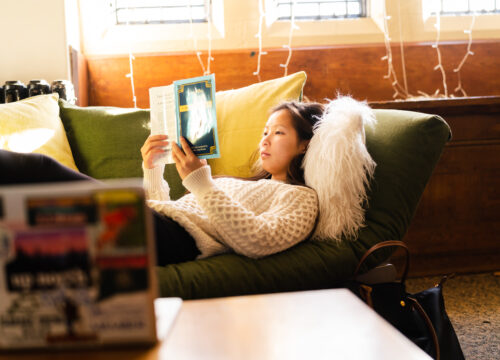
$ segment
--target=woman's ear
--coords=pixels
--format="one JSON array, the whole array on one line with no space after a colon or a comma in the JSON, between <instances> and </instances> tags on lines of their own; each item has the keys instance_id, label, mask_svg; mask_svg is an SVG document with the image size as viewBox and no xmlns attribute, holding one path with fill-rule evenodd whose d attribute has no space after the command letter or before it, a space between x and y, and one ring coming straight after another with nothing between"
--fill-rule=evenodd
<instances>
[{"instance_id":1,"label":"woman's ear","mask_svg":"<svg viewBox=\"0 0 500 360\"><path fill-rule=\"evenodd\" d=\"M299 146L299 151L301 154L305 154L307 150L310 140L302 140Z\"/></svg>"}]
</instances>

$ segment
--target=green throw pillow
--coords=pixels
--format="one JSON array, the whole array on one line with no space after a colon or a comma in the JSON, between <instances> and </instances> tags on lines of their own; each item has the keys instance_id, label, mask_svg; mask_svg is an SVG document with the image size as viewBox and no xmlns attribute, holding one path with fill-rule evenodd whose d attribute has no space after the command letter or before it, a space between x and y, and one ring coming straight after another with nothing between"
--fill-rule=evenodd
<instances>
[{"instance_id":1,"label":"green throw pillow","mask_svg":"<svg viewBox=\"0 0 500 360\"><path fill-rule=\"evenodd\" d=\"M61 117L76 165L81 172L98 179L142 177L142 158L140 149L149 135L149 110L120 108L114 107L78 107L60 99L59 104ZM164 177L168 180L171 190L170 195L173 200L182 196L186 192L174 164L168 164L165 170Z\"/></svg>"}]
</instances>

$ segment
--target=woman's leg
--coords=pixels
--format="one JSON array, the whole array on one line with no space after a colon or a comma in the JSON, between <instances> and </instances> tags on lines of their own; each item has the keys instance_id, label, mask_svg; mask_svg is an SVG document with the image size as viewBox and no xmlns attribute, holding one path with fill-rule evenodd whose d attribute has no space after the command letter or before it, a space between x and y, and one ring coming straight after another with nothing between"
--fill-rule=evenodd
<instances>
[{"instance_id":1,"label":"woman's leg","mask_svg":"<svg viewBox=\"0 0 500 360\"><path fill-rule=\"evenodd\" d=\"M26 154L0 150L0 185L70 181L75 180L96 180L84 174L74 171L58 162L50 157L44 155L33 153ZM200 254L194 240L188 232L177 223L171 219L152 210L153 214L155 232L157 259L159 265L163 265L193 260Z\"/></svg>"},{"instance_id":2,"label":"woman's leg","mask_svg":"<svg viewBox=\"0 0 500 360\"><path fill-rule=\"evenodd\" d=\"M55 182L79 180L96 180L84 174L75 171L63 165L49 156L35 153L17 153L4 150L0 150L0 184L4 185L11 184L21 184L36 183Z\"/></svg>"},{"instance_id":3,"label":"woman's leg","mask_svg":"<svg viewBox=\"0 0 500 360\"><path fill-rule=\"evenodd\" d=\"M197 247L195 241L189 233L181 226L173 220L152 210L154 222L156 243L157 263L160 266L194 260L201 253Z\"/></svg>"}]
</instances>

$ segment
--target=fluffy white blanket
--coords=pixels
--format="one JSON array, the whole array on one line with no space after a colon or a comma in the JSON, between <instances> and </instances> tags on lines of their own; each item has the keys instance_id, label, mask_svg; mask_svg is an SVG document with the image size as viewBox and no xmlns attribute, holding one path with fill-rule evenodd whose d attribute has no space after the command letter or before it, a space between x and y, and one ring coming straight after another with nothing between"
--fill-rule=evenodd
<instances>
[{"instance_id":1,"label":"fluffy white blanket","mask_svg":"<svg viewBox=\"0 0 500 360\"><path fill-rule=\"evenodd\" d=\"M373 126L376 121L373 111L365 102L360 102L346 96L341 96L328 104L320 121L315 125L314 134L310 142L304 158L303 165L306 184L317 192L319 200L319 218L313 237L323 239L328 238L340 241L343 237L353 239L364 224L364 210L363 205L367 198L366 191L376 166L365 146L365 125Z\"/></svg>"}]
</instances>

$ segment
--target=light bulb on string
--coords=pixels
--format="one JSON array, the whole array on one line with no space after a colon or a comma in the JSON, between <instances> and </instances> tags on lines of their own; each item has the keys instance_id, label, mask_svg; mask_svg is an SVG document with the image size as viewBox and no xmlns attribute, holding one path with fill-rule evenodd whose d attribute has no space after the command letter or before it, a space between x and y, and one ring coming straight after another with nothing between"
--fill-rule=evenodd
<instances>
[{"instance_id":1,"label":"light bulb on string","mask_svg":"<svg viewBox=\"0 0 500 360\"><path fill-rule=\"evenodd\" d=\"M464 33L468 35L468 43L466 52L464 56L458 66L453 71L458 74L457 75L458 79L458 84L456 88L455 87L454 92L461 92L463 97L467 97L467 93L465 91L462 86L461 78L461 74L460 71L467 59L469 55L471 56L475 54L471 51L472 39L472 31L475 21L475 13L472 17L471 24L468 30L464 30Z\"/></svg>"},{"instance_id":2,"label":"light bulb on string","mask_svg":"<svg viewBox=\"0 0 500 360\"><path fill-rule=\"evenodd\" d=\"M283 45L283 49L284 48L288 50L288 54L286 62L283 64L279 64L281 65L279 66L284 68L284 76L287 76L288 71L288 67L291 59L293 50L292 49L293 30L298 29L300 28L295 24L295 10L296 0L293 0L291 4L291 20L290 24L289 35L288 44Z\"/></svg>"},{"instance_id":3,"label":"light bulb on string","mask_svg":"<svg viewBox=\"0 0 500 360\"><path fill-rule=\"evenodd\" d=\"M192 11L191 0L190 0L188 4L189 14L190 33L190 37L193 39L193 43L194 51L197 57L197 58L202 70L202 74L206 74L204 73L206 72L205 67L201 58L202 52L198 50L198 42L196 37L194 34L193 30Z\"/></svg>"},{"instance_id":4,"label":"light bulb on string","mask_svg":"<svg viewBox=\"0 0 500 360\"><path fill-rule=\"evenodd\" d=\"M259 23L258 32L255 36L258 40L258 45L259 51L258 49L257 64L257 68L255 72L253 72L253 75L257 76L260 83L261 79L260 75L261 63L261 58L262 56L268 54L262 50L262 27L266 14L263 9L263 5L262 2L266 0L258 0L259 10Z\"/></svg>"},{"instance_id":5,"label":"light bulb on string","mask_svg":"<svg viewBox=\"0 0 500 360\"><path fill-rule=\"evenodd\" d=\"M134 108L137 108L137 101L135 93L134 81L133 60L135 60L135 58L132 53L130 42L128 42L129 65L130 72L129 73L125 75L128 79L129 77L131 82L132 100L134 105ZM127 16L126 26L127 32L130 36L129 18L130 20L130 10L127 5L126 11L127 15Z\"/></svg>"},{"instance_id":6,"label":"light bulb on string","mask_svg":"<svg viewBox=\"0 0 500 360\"><path fill-rule=\"evenodd\" d=\"M436 41L432 46L436 51L438 59L438 64L434 67L434 71L440 70L441 71L443 86L444 93L444 97L448 97L448 90L446 80L446 74L444 68L442 64L442 59L441 52L439 47L440 35L440 10L436 12L436 24L434 25L436 29ZM439 88L438 88L433 95L434 97L438 96L440 92Z\"/></svg>"},{"instance_id":7,"label":"light bulb on string","mask_svg":"<svg viewBox=\"0 0 500 360\"><path fill-rule=\"evenodd\" d=\"M208 45L207 64L206 67L202 59L202 52L198 48L198 40L194 33L193 28L192 13L192 9L191 0L188 2L189 16L190 32L190 36L193 40L193 44L194 52L200 65L203 75L207 75L210 74L210 64L214 59L211 54L212 40L212 26L211 5L209 6L206 14L207 22L207 35Z\"/></svg>"},{"instance_id":8,"label":"light bulb on string","mask_svg":"<svg viewBox=\"0 0 500 360\"><path fill-rule=\"evenodd\" d=\"M403 39L403 35L401 19L401 0L398 0L398 21L400 40L401 65L403 77L403 81L405 93L406 97L412 96L409 93L408 89L408 85L406 72L405 59L404 52Z\"/></svg>"},{"instance_id":9,"label":"light bulb on string","mask_svg":"<svg viewBox=\"0 0 500 360\"><path fill-rule=\"evenodd\" d=\"M405 100L408 96L408 92L399 84L396 73L394 69L391 45L391 39L389 35L388 22L392 17L386 14L385 1L384 3L383 13L384 27L384 42L386 50L386 55L381 58L382 61L387 61L387 72L385 76L384 74L384 79L392 80L391 85L394 91L393 96L394 100L399 97Z\"/></svg>"},{"instance_id":10,"label":"light bulb on string","mask_svg":"<svg viewBox=\"0 0 500 360\"><path fill-rule=\"evenodd\" d=\"M208 6L207 23L208 30L207 33L208 46L207 63L206 69L203 75L207 75L211 73L210 69L210 65L211 63L214 59L211 54L212 38L212 9L211 5Z\"/></svg>"}]
</instances>

